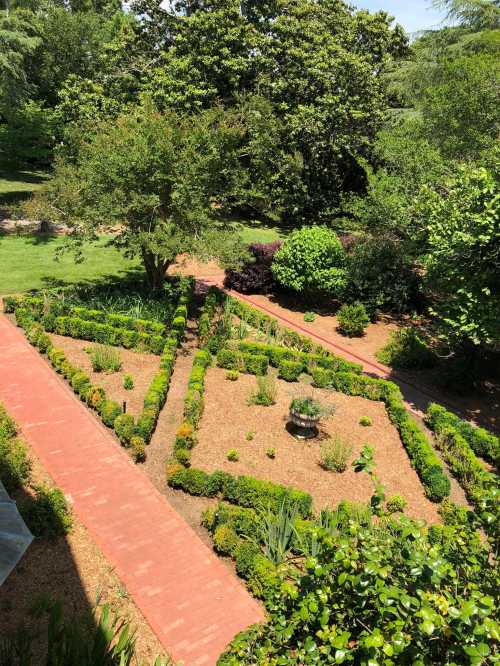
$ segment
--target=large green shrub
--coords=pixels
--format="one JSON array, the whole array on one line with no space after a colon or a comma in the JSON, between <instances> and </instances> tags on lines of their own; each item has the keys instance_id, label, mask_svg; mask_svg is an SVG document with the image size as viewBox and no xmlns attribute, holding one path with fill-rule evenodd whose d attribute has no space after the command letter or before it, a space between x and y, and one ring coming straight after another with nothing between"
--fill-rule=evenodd
<instances>
[{"instance_id":1,"label":"large green shrub","mask_svg":"<svg viewBox=\"0 0 500 666\"><path fill-rule=\"evenodd\" d=\"M69 532L72 525L72 519L71 514L63 493L57 488L50 488L46 486L39 486L35 488L35 495L24 502L20 503L20 511L22 516L28 527L34 536L48 538L55 538Z\"/></svg>"},{"instance_id":2,"label":"large green shrub","mask_svg":"<svg viewBox=\"0 0 500 666\"><path fill-rule=\"evenodd\" d=\"M436 364L436 356L429 348L425 341L422 339L414 328L403 328L392 333L388 343L380 350L376 354L377 358L388 366L409 369L418 369L429 368Z\"/></svg>"},{"instance_id":3,"label":"large green shrub","mask_svg":"<svg viewBox=\"0 0 500 666\"><path fill-rule=\"evenodd\" d=\"M308 226L294 232L290 235L274 256L272 266L272 271L278 283L284 287L306 295L322 294L336 298L341 297L347 282L347 273L345 267L345 254L341 244L336 234L324 226Z\"/></svg>"},{"instance_id":4,"label":"large green shrub","mask_svg":"<svg viewBox=\"0 0 500 666\"><path fill-rule=\"evenodd\" d=\"M418 280L409 260L398 245L387 237L377 237L358 243L354 248L348 259L348 276L347 297L351 300L357 300L364 304L370 315L379 310L385 311L404 312L416 301L418 290Z\"/></svg>"}]
</instances>

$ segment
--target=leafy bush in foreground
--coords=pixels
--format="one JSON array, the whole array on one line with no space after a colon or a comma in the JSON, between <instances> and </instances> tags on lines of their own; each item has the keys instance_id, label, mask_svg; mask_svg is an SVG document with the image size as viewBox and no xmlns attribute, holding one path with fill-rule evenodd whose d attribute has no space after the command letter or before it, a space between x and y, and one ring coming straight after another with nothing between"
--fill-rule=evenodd
<instances>
[{"instance_id":1,"label":"leafy bush in foreground","mask_svg":"<svg viewBox=\"0 0 500 666\"><path fill-rule=\"evenodd\" d=\"M317 528L315 539L319 547L316 557L310 556L304 561L304 570L294 579L285 572L273 571L277 580L267 590L266 605L270 614L269 621L240 634L218 661L218 666L262 665L321 666L329 664L383 664L387 666L418 664L458 665L492 663L498 653L499 624L495 619L495 572L488 559L488 551L474 533L461 528L445 527L441 533L441 544L430 540L426 530L405 518L390 518L390 529L363 525L351 519L347 530L335 533L326 528Z\"/></svg>"}]
</instances>

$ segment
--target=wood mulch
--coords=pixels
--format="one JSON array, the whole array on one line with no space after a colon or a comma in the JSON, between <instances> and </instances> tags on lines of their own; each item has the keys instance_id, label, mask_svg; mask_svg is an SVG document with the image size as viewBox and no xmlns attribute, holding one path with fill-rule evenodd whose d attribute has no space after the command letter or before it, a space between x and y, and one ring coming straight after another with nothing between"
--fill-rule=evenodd
<instances>
[{"instance_id":1,"label":"wood mulch","mask_svg":"<svg viewBox=\"0 0 500 666\"><path fill-rule=\"evenodd\" d=\"M43 651L46 647L46 620L35 618L33 612L42 601L59 600L63 605L66 620L87 618L98 598L101 604L107 604L123 619L130 620L131 628L136 630L136 654L139 663L151 664L156 656L165 652L163 647L142 614L138 609L112 567L80 521L73 514L73 527L68 535L53 540L35 539L21 560L0 589L0 636L5 636L16 630L21 623L36 636L34 643L34 663L41 664ZM32 485L46 484L53 487L52 481L34 454L29 452L33 463ZM17 494L16 501L22 498Z\"/></svg>"},{"instance_id":2,"label":"wood mulch","mask_svg":"<svg viewBox=\"0 0 500 666\"><path fill-rule=\"evenodd\" d=\"M92 383L101 387L105 390L107 397L121 404L126 400L127 412L137 417L142 411L144 397L154 376L159 371L159 357L153 354L141 353L117 347L122 363L122 367L120 371L113 373L93 372L89 354L84 350L93 347L96 343L71 338L54 334L50 334L53 344L64 352L68 360L90 376ZM133 377L134 387L131 391L123 388L123 379L126 373Z\"/></svg>"},{"instance_id":3,"label":"wood mulch","mask_svg":"<svg viewBox=\"0 0 500 666\"><path fill-rule=\"evenodd\" d=\"M224 369L210 368L206 376L205 409L199 429L197 446L192 450L192 466L209 472L219 469L235 474L247 474L302 489L312 495L316 511L324 507L335 507L342 499L367 503L374 489L368 475L355 473L350 464L359 454L365 442L373 447L377 474L385 487L387 498L397 493L407 499L407 515L432 523L440 521L436 505L428 500L395 428L390 422L382 403L325 390L315 389L303 383L290 383L276 379L277 401L274 406L264 407L246 404L256 385L255 377L242 374L236 382L226 380ZM335 405L335 414L322 420L320 438L306 442L296 440L286 429L289 404L293 397L312 394L323 403ZM319 466L321 440L336 435L353 446L348 469L343 473L327 472ZM228 450L233 448L239 452L239 462L229 462L226 457ZM372 418L372 426L362 427L359 421L363 415ZM276 449L276 459L269 459L265 453L268 448Z\"/></svg>"}]
</instances>

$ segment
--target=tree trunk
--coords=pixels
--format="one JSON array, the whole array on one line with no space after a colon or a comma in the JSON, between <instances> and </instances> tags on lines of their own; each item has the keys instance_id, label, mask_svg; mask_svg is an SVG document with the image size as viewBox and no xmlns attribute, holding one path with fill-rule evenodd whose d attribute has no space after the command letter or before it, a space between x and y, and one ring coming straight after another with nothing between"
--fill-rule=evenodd
<instances>
[{"instance_id":1,"label":"tree trunk","mask_svg":"<svg viewBox=\"0 0 500 666\"><path fill-rule=\"evenodd\" d=\"M158 291L162 289L165 281L165 274L170 262L167 261L149 252L143 250L142 254L143 262L149 285L153 291Z\"/></svg>"}]
</instances>

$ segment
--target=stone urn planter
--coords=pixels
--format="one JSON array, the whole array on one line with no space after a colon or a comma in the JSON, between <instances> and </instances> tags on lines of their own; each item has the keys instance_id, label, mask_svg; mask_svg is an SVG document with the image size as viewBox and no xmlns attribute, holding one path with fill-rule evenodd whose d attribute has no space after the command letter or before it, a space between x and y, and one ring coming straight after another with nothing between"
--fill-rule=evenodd
<instances>
[{"instance_id":1,"label":"stone urn planter","mask_svg":"<svg viewBox=\"0 0 500 666\"><path fill-rule=\"evenodd\" d=\"M291 434L298 439L311 439L318 436L318 426L321 416L321 412L314 401L308 399L301 401L293 400L289 410L289 420L288 429Z\"/></svg>"}]
</instances>

